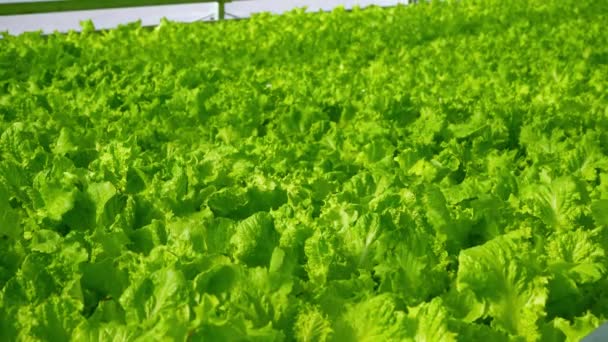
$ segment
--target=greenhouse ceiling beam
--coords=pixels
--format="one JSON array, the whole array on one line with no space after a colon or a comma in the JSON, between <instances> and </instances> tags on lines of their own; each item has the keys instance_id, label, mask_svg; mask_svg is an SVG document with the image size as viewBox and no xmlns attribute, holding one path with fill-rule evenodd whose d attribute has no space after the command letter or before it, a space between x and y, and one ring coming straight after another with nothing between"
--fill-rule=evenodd
<instances>
[{"instance_id":1,"label":"greenhouse ceiling beam","mask_svg":"<svg viewBox=\"0 0 608 342\"><path fill-rule=\"evenodd\" d=\"M220 16L225 3L232 2L231 0L220 1L216 0L106 0L102 1L94 0L65 0L63 1L46 1L38 2L8 3L0 4L0 15L12 15L57 12L84 10L105 9L131 7L162 5L193 4L194 3L220 3Z\"/></svg>"}]
</instances>

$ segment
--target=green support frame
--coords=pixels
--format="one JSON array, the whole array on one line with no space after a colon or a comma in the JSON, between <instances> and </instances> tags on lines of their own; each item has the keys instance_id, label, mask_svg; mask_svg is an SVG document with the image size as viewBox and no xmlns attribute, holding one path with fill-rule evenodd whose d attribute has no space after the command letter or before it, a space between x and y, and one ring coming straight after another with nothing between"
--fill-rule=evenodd
<instances>
[{"instance_id":1,"label":"green support frame","mask_svg":"<svg viewBox=\"0 0 608 342\"><path fill-rule=\"evenodd\" d=\"M219 1L218 2L218 8L219 6L218 12L218 16L219 16L218 20L224 20L225 18L225 5L226 1L221 0Z\"/></svg>"},{"instance_id":2,"label":"green support frame","mask_svg":"<svg viewBox=\"0 0 608 342\"><path fill-rule=\"evenodd\" d=\"M219 20L225 19L225 3L231 2L231 0L101 0L66 0L64 1L48 1L38 2L18 3L0 4L0 15L12 15L68 11L102 9L147 6L178 4L201 3L208 3L217 2L219 5Z\"/></svg>"}]
</instances>

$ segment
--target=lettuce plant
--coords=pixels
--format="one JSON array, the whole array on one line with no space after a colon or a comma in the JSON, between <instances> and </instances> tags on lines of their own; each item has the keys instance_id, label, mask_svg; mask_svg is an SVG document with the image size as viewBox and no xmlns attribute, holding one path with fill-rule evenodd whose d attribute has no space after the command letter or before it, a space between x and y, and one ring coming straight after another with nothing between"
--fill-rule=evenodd
<instances>
[{"instance_id":1,"label":"lettuce plant","mask_svg":"<svg viewBox=\"0 0 608 342\"><path fill-rule=\"evenodd\" d=\"M184 24L165 22L153 29L134 24L98 33L87 23L82 33L5 35L0 41L0 341L467 341L578 341L605 321L608 314L608 230L608 1L467 0L422 3L417 5L309 14L300 9L281 16L262 14L245 21Z\"/></svg>"}]
</instances>

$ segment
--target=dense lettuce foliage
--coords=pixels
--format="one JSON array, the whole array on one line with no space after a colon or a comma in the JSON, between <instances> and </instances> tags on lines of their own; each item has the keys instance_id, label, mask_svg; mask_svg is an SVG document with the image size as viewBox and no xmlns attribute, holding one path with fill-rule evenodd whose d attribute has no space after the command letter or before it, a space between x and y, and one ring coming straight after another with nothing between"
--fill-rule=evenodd
<instances>
[{"instance_id":1,"label":"dense lettuce foliage","mask_svg":"<svg viewBox=\"0 0 608 342\"><path fill-rule=\"evenodd\" d=\"M245 21L184 25L165 22L152 30L133 25L95 33L89 23L82 34L5 36L0 42L0 339L4 341L185 341L578 341L608 317L608 30L608 1L583 0L465 0L421 5L309 14L299 10L283 16L260 15Z\"/></svg>"}]
</instances>

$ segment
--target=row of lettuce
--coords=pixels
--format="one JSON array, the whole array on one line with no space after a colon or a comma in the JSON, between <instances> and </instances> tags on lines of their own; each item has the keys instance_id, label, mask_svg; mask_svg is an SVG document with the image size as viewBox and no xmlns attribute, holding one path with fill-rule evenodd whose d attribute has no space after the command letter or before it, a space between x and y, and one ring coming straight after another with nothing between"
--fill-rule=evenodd
<instances>
[{"instance_id":1,"label":"row of lettuce","mask_svg":"<svg viewBox=\"0 0 608 342\"><path fill-rule=\"evenodd\" d=\"M83 33L7 36L0 40L0 340L166 341L473 341L577 341L604 322L608 314L608 257L608 56L608 1L465 0L325 13L292 12L282 16L259 15L245 21L185 24L164 22L153 30L134 24L99 33L87 23Z\"/></svg>"}]
</instances>

